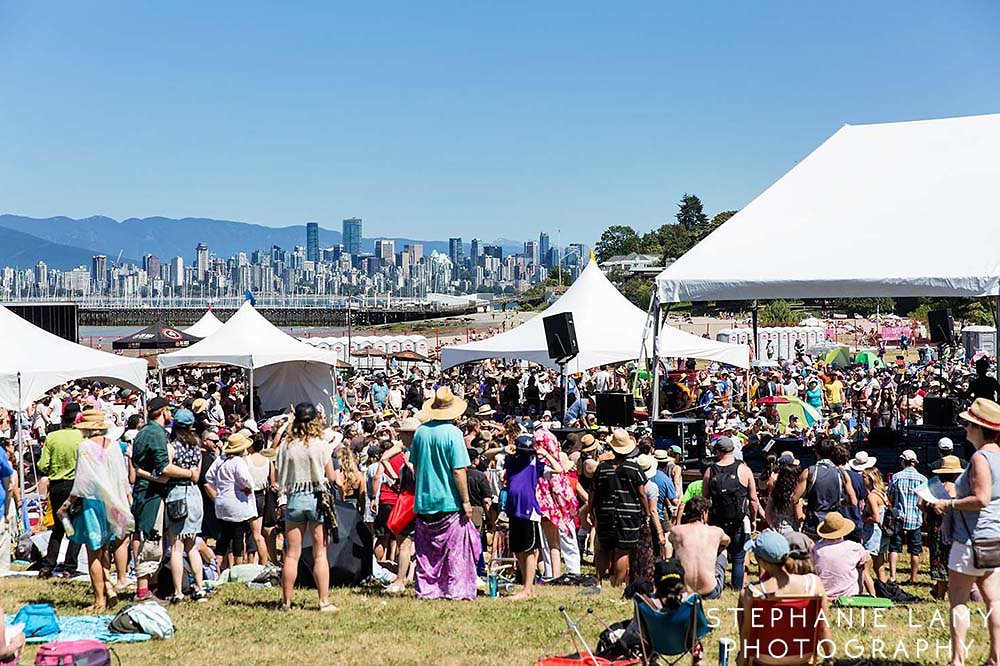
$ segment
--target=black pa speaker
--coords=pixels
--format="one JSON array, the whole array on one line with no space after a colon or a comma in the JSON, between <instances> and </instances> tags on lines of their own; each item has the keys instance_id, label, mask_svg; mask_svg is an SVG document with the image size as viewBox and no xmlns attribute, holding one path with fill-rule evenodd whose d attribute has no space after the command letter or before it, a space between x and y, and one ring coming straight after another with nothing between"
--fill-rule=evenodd
<instances>
[{"instance_id":1,"label":"black pa speaker","mask_svg":"<svg viewBox=\"0 0 1000 666\"><path fill-rule=\"evenodd\" d=\"M658 449L666 449L673 445L681 446L683 459L691 467L697 466L701 460L708 457L706 425L704 419L687 418L656 419L651 423L654 440L654 447Z\"/></svg>"},{"instance_id":2,"label":"black pa speaker","mask_svg":"<svg viewBox=\"0 0 1000 666\"><path fill-rule=\"evenodd\" d=\"M578 355L579 350L573 317L571 312L564 312L543 318L544 327L549 357L553 359L568 359Z\"/></svg>"},{"instance_id":3,"label":"black pa speaker","mask_svg":"<svg viewBox=\"0 0 1000 666\"><path fill-rule=\"evenodd\" d=\"M956 403L954 399L941 397L925 397L923 407L924 411L923 424L930 426L947 427L956 425Z\"/></svg>"},{"instance_id":4,"label":"black pa speaker","mask_svg":"<svg viewBox=\"0 0 1000 666\"><path fill-rule=\"evenodd\" d=\"M630 427L634 421L634 397L631 393L617 392L595 393L596 401L596 418L599 425L611 427Z\"/></svg>"},{"instance_id":5,"label":"black pa speaker","mask_svg":"<svg viewBox=\"0 0 1000 666\"><path fill-rule=\"evenodd\" d=\"M927 312L930 337L930 341L935 344L952 344L954 335L954 325L951 309L940 309Z\"/></svg>"}]
</instances>

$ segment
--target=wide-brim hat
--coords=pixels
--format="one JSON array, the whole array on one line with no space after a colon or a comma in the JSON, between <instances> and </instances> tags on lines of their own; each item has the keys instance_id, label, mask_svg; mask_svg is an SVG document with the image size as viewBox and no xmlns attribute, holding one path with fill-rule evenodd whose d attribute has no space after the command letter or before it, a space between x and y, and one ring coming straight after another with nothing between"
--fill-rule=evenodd
<instances>
[{"instance_id":1,"label":"wide-brim hat","mask_svg":"<svg viewBox=\"0 0 1000 666\"><path fill-rule=\"evenodd\" d=\"M824 519L817 528L817 536L826 539L836 539L841 538L853 532L855 528L855 524L847 519L835 510L827 513Z\"/></svg>"},{"instance_id":2,"label":"wide-brim hat","mask_svg":"<svg viewBox=\"0 0 1000 666\"><path fill-rule=\"evenodd\" d=\"M647 479L652 479L657 472L657 466L655 458L653 456L646 454L636 457L636 462L645 475Z\"/></svg>"},{"instance_id":3,"label":"wide-brim hat","mask_svg":"<svg viewBox=\"0 0 1000 666\"><path fill-rule=\"evenodd\" d=\"M420 420L415 417L407 417L401 421L399 426L396 430L399 432L414 432L422 425Z\"/></svg>"},{"instance_id":4,"label":"wide-brim hat","mask_svg":"<svg viewBox=\"0 0 1000 666\"><path fill-rule=\"evenodd\" d=\"M495 414L495 410L488 403L479 406L476 411L474 416L491 416Z\"/></svg>"},{"instance_id":5,"label":"wide-brim hat","mask_svg":"<svg viewBox=\"0 0 1000 666\"><path fill-rule=\"evenodd\" d=\"M455 396L450 387L445 386L437 389L434 397L424 402L421 411L427 415L430 420L442 420L446 421L453 420L464 414L467 408L467 402Z\"/></svg>"},{"instance_id":6,"label":"wide-brim hat","mask_svg":"<svg viewBox=\"0 0 1000 666\"><path fill-rule=\"evenodd\" d=\"M82 412L80 419L74 427L82 431L101 430L108 430L111 426L106 420L103 411L91 409Z\"/></svg>"},{"instance_id":7,"label":"wide-brim hat","mask_svg":"<svg viewBox=\"0 0 1000 666\"><path fill-rule=\"evenodd\" d=\"M599 446L597 441L592 434L586 433L581 437L580 442L581 447L580 450L587 453L592 452L597 450Z\"/></svg>"},{"instance_id":8,"label":"wide-brim hat","mask_svg":"<svg viewBox=\"0 0 1000 666\"><path fill-rule=\"evenodd\" d=\"M616 429L612 434L610 445L611 449L617 454L622 456L630 454L636 449L637 445L634 439L624 429Z\"/></svg>"},{"instance_id":9,"label":"wide-brim hat","mask_svg":"<svg viewBox=\"0 0 1000 666\"><path fill-rule=\"evenodd\" d=\"M876 457L870 455L864 451L858 451L849 463L850 468L855 471L862 471L870 468L876 465L877 461Z\"/></svg>"},{"instance_id":10,"label":"wide-brim hat","mask_svg":"<svg viewBox=\"0 0 1000 666\"><path fill-rule=\"evenodd\" d=\"M957 456L950 455L942 457L942 466L931 471L936 474L959 474L963 472L964 468L961 461Z\"/></svg>"},{"instance_id":11,"label":"wide-brim hat","mask_svg":"<svg viewBox=\"0 0 1000 666\"><path fill-rule=\"evenodd\" d=\"M241 430L230 435L222 449L223 455L233 455L244 451L252 446L252 442L250 438L245 435Z\"/></svg>"},{"instance_id":12,"label":"wide-brim hat","mask_svg":"<svg viewBox=\"0 0 1000 666\"><path fill-rule=\"evenodd\" d=\"M201 413L205 411L207 407L207 401L203 398L199 398L194 400L191 407L191 411L195 414Z\"/></svg>"},{"instance_id":13,"label":"wide-brim hat","mask_svg":"<svg viewBox=\"0 0 1000 666\"><path fill-rule=\"evenodd\" d=\"M1000 430L1000 405L992 401L985 398L976 398L968 410L962 412L959 417L964 420L975 424L987 429L995 431Z\"/></svg>"},{"instance_id":14,"label":"wide-brim hat","mask_svg":"<svg viewBox=\"0 0 1000 666\"><path fill-rule=\"evenodd\" d=\"M659 462L665 462L669 460L669 452L665 449L657 449L652 453L655 460Z\"/></svg>"}]
</instances>

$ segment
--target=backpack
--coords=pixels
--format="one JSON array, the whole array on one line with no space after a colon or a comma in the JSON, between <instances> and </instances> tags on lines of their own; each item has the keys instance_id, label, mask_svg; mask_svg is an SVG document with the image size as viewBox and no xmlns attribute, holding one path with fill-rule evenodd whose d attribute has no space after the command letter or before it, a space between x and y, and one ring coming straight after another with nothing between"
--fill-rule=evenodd
<instances>
[{"instance_id":1,"label":"backpack","mask_svg":"<svg viewBox=\"0 0 1000 666\"><path fill-rule=\"evenodd\" d=\"M58 634L60 630L53 605L46 603L24 605L20 608L14 619L14 624L24 624L23 635L27 638L34 638Z\"/></svg>"},{"instance_id":2,"label":"backpack","mask_svg":"<svg viewBox=\"0 0 1000 666\"><path fill-rule=\"evenodd\" d=\"M109 626L115 633L144 633L156 638L169 638L173 637L175 630L174 626L166 610L154 601L135 603L122 609L112 621L113 627ZM122 631L131 628L133 624L137 627L139 631ZM122 616L126 614L128 619Z\"/></svg>"},{"instance_id":3,"label":"backpack","mask_svg":"<svg viewBox=\"0 0 1000 666\"><path fill-rule=\"evenodd\" d=\"M739 480L738 471L743 463L735 462L724 468L715 463L711 467L711 474L709 480L709 496L712 500L709 516L709 523L716 526L729 526L741 524L746 513L748 490Z\"/></svg>"},{"instance_id":4,"label":"backpack","mask_svg":"<svg viewBox=\"0 0 1000 666\"><path fill-rule=\"evenodd\" d=\"M902 519L897 515L892 506L886 506L881 524L881 528L883 537L890 538L901 534L903 531Z\"/></svg>"},{"instance_id":5,"label":"backpack","mask_svg":"<svg viewBox=\"0 0 1000 666\"><path fill-rule=\"evenodd\" d=\"M110 652L107 646L99 641L91 639L82 639L84 640L58 641L46 643L39 648L34 661L35 666L111 666Z\"/></svg>"}]
</instances>

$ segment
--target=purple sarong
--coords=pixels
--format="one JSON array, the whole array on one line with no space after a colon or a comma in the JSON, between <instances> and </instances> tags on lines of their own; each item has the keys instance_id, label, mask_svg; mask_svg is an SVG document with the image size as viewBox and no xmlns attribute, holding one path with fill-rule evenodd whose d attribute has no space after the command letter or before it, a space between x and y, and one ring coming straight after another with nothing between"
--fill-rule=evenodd
<instances>
[{"instance_id":1,"label":"purple sarong","mask_svg":"<svg viewBox=\"0 0 1000 666\"><path fill-rule=\"evenodd\" d=\"M414 586L417 598L428 599L443 598L465 600L474 600L477 594L476 584L477 580L476 565L481 553L481 543L479 534L471 520L465 520L460 513L453 513L437 521L431 522L417 516L415 531L415 551L416 561Z\"/></svg>"}]
</instances>

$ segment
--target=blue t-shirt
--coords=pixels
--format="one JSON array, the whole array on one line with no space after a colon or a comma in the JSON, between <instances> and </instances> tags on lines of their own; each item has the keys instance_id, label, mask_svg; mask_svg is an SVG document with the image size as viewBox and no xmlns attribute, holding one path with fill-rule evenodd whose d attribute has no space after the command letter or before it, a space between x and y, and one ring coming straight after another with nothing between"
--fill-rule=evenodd
<instances>
[{"instance_id":1,"label":"blue t-shirt","mask_svg":"<svg viewBox=\"0 0 1000 666\"><path fill-rule=\"evenodd\" d=\"M668 501L676 499L676 488L671 478L662 470L658 470L652 479L658 490L658 497L657 505L658 514L662 519L665 515L665 506Z\"/></svg>"},{"instance_id":2,"label":"blue t-shirt","mask_svg":"<svg viewBox=\"0 0 1000 666\"><path fill-rule=\"evenodd\" d=\"M446 512L458 512L461 508L461 500L453 476L453 470L468 467L470 463L466 446L461 430L450 421L431 421L418 428L414 435L410 450L410 459L414 469L415 479L415 512L422 515Z\"/></svg>"},{"instance_id":3,"label":"blue t-shirt","mask_svg":"<svg viewBox=\"0 0 1000 666\"><path fill-rule=\"evenodd\" d=\"M581 398L575 401L569 408L566 414L566 420L570 421L581 418L587 414L588 403L585 399Z\"/></svg>"},{"instance_id":4,"label":"blue t-shirt","mask_svg":"<svg viewBox=\"0 0 1000 666\"><path fill-rule=\"evenodd\" d=\"M386 406L389 387L385 384L374 383L371 387L370 391L376 407L383 410Z\"/></svg>"},{"instance_id":5,"label":"blue t-shirt","mask_svg":"<svg viewBox=\"0 0 1000 666\"><path fill-rule=\"evenodd\" d=\"M6 452L0 449L0 512L3 511L7 493L5 488L2 482L13 476L14 470L10 463Z\"/></svg>"},{"instance_id":6,"label":"blue t-shirt","mask_svg":"<svg viewBox=\"0 0 1000 666\"><path fill-rule=\"evenodd\" d=\"M539 479L544 472L545 464L537 459L533 453L518 452L516 455L507 457L505 461L506 483L507 494L504 510L511 517L535 521L541 521L541 510L535 494Z\"/></svg>"}]
</instances>

